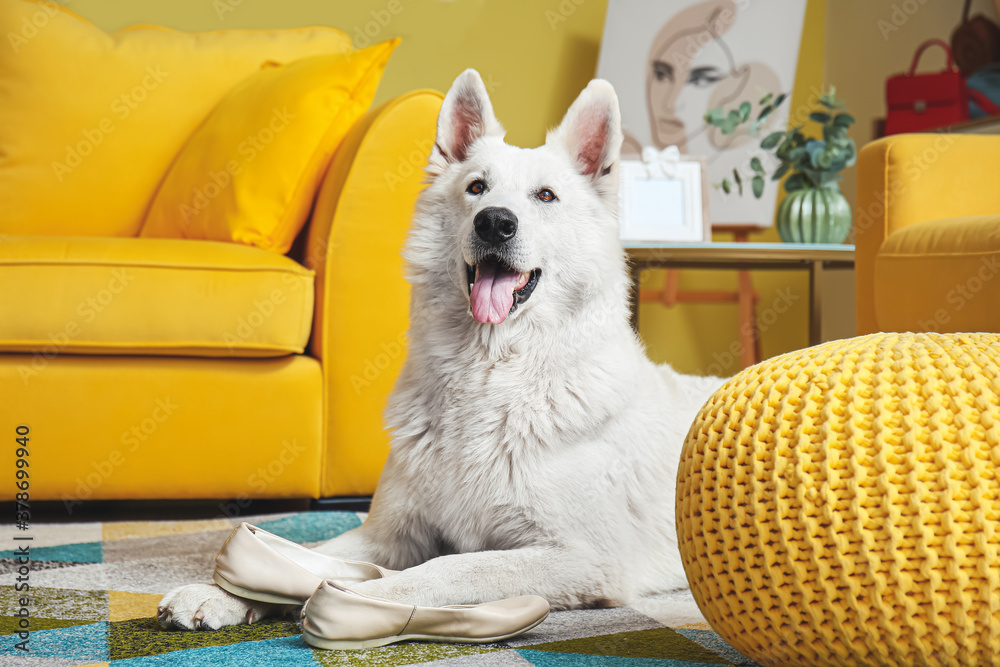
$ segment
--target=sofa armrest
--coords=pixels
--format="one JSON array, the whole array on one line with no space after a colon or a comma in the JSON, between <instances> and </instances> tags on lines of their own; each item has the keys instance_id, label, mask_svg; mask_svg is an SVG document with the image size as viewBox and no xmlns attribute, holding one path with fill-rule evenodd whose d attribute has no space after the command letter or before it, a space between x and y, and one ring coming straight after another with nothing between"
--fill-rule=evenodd
<instances>
[{"instance_id":1,"label":"sofa armrest","mask_svg":"<svg viewBox=\"0 0 1000 667\"><path fill-rule=\"evenodd\" d=\"M345 138L334 157L319 194L308 232L305 263L316 272L316 306L310 347L313 355L321 360L324 376L324 448L321 479L321 495L371 495L389 451L389 435L382 426L385 404L405 357L409 307L409 287L404 278L401 252L424 176L424 169L434 141L437 115L444 96L434 91L415 91L396 98L367 113Z\"/></svg>"},{"instance_id":2,"label":"sofa armrest","mask_svg":"<svg viewBox=\"0 0 1000 667\"><path fill-rule=\"evenodd\" d=\"M857 208L855 220L855 271L857 326L859 335L878 331L873 287L875 259L885 239L894 231L923 221L964 216L984 215L1000 212L1000 161L1000 136L933 134L901 134L884 138L864 146L859 153L857 175Z\"/></svg>"}]
</instances>

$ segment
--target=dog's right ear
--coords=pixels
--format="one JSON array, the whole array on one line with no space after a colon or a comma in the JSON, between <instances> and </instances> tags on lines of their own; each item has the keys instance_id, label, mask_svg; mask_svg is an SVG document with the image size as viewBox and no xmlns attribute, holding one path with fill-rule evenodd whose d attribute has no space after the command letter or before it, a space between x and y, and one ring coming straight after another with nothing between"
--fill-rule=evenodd
<instances>
[{"instance_id":1,"label":"dog's right ear","mask_svg":"<svg viewBox=\"0 0 1000 667\"><path fill-rule=\"evenodd\" d=\"M467 157L470 146L479 138L485 136L503 136L504 130L495 117L484 83L476 70L468 69L457 77L446 95L438 118L436 141L431 154L428 170L432 177L436 176L449 164L463 161Z\"/></svg>"}]
</instances>

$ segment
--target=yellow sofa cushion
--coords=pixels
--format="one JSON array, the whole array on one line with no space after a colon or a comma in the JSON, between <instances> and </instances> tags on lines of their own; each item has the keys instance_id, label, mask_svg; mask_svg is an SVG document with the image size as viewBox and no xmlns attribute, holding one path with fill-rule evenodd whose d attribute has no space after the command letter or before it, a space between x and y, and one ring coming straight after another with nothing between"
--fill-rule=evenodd
<instances>
[{"instance_id":1,"label":"yellow sofa cushion","mask_svg":"<svg viewBox=\"0 0 1000 667\"><path fill-rule=\"evenodd\" d=\"M879 250L875 260L873 288L879 328L891 331L926 331L949 332L974 331L1000 331L1000 214L925 221L890 233Z\"/></svg>"},{"instance_id":2,"label":"yellow sofa cushion","mask_svg":"<svg viewBox=\"0 0 1000 667\"><path fill-rule=\"evenodd\" d=\"M61 509L73 514L82 502L107 499L181 499L230 498L239 502L219 503L219 511L230 517L246 512L248 498L298 498L319 496L319 467L322 454L322 368L317 360L302 354L270 359L198 359L185 357L61 355L47 360L46 367L36 375L24 378L25 355L3 354L0 358L0 428L13 434L20 423L30 425L30 499L62 501ZM0 466L6 466L12 480L0 486L0 501L14 501L15 446L0 448Z\"/></svg>"},{"instance_id":3,"label":"yellow sofa cushion","mask_svg":"<svg viewBox=\"0 0 1000 667\"><path fill-rule=\"evenodd\" d=\"M30 352L21 371L27 377L44 369L47 360L64 353L157 354L232 357L276 356L302 352L309 338L314 299L312 271L279 254L236 244L201 241L40 236L6 238L0 246L0 352Z\"/></svg>"},{"instance_id":4,"label":"yellow sofa cushion","mask_svg":"<svg viewBox=\"0 0 1000 667\"><path fill-rule=\"evenodd\" d=\"M284 66L266 67L237 86L224 98L184 146L158 190L141 232L141 236L233 241L283 253L287 252L307 219L320 182L336 148L350 128L371 104L386 63L399 40L392 40L349 54L314 56Z\"/></svg>"},{"instance_id":5,"label":"yellow sofa cushion","mask_svg":"<svg viewBox=\"0 0 1000 667\"><path fill-rule=\"evenodd\" d=\"M287 62L311 55L348 52L351 48L349 35L328 27L266 31L233 30L190 34L153 26L134 26L110 35L56 3L27 0L0 0L0 32L4 43L0 59L0 234L100 236L136 236L157 186L186 140L234 85L258 71L265 61Z\"/></svg>"}]
</instances>

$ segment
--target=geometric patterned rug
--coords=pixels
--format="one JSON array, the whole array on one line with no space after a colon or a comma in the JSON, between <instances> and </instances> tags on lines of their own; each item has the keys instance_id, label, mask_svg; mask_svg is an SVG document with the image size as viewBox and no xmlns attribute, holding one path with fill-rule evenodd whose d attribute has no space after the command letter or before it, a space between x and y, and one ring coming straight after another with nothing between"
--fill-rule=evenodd
<instances>
[{"instance_id":1,"label":"geometric patterned rug","mask_svg":"<svg viewBox=\"0 0 1000 667\"><path fill-rule=\"evenodd\" d=\"M329 651L311 648L302 640L299 627L290 619L276 619L214 631L190 632L162 630L155 619L157 604L165 592L184 583L210 582L216 553L238 521L223 518L210 520L61 523L31 523L29 592L15 591L19 565L5 547L0 562L0 614L15 614L21 598L28 594L30 623L27 653L19 648L19 617L0 615L0 665L69 667L81 665L210 667L398 666L407 665L519 667L696 667L712 665L755 666L712 632L687 590L639 600L631 606L612 609L553 612L546 621L520 637L494 644L470 645L412 642L356 651ZM310 546L358 526L366 515L352 512L297 512L244 517L247 521L286 538ZM4 545L20 545L14 525L0 526L0 539Z\"/></svg>"}]
</instances>

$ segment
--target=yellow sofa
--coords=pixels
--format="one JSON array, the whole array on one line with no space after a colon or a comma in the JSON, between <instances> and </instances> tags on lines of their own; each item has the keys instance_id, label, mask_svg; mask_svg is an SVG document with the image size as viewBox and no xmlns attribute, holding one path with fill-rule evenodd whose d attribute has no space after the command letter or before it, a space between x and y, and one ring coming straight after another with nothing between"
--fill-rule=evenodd
<instances>
[{"instance_id":1,"label":"yellow sofa","mask_svg":"<svg viewBox=\"0 0 1000 667\"><path fill-rule=\"evenodd\" d=\"M1000 332L1000 136L932 134L900 134L867 144L859 153L857 177L857 208L855 224L856 266L856 309L858 334L881 331Z\"/></svg>"},{"instance_id":2,"label":"yellow sofa","mask_svg":"<svg viewBox=\"0 0 1000 667\"><path fill-rule=\"evenodd\" d=\"M112 153L111 140L135 128L116 116L79 121L94 157L84 159L78 173L97 172L68 202L74 184L48 188L30 204L27 192L52 174L44 162L37 177L12 186L25 171L17 135L6 112L25 125L55 113L51 107L25 110L22 99L2 99L21 84L38 100L61 92L17 73L41 61L0 55L0 125L0 184L0 431L7 439L0 462L8 477L0 499L60 500L68 504L97 499L303 498L371 495L389 449L381 414L405 354L409 299L400 253L432 142L441 94L414 90L365 113L348 128L316 186L300 195L313 208L290 253L219 241L139 237L140 219L157 189L143 158L162 161L161 176L180 147L235 84L260 67L326 52L339 37L322 28L282 31L223 31L190 37L160 28L132 28L108 37L58 5L32 0L0 0L0 24L11 24L20 50L49 48L48 57L74 39L101 53L101 68L128 46L141 54L174 39L173 65L162 68L171 83L205 70L196 95L169 111L177 122L150 126L158 132L178 134L174 148L137 145L121 167L97 169ZM244 38L244 49L231 57L213 46L216 61L196 62L206 43ZM118 190L99 197L87 194L111 180ZM151 101L136 104L135 116L158 109ZM127 66L138 57L133 53L120 58ZM98 143L96 128L110 129Z\"/></svg>"}]
</instances>

